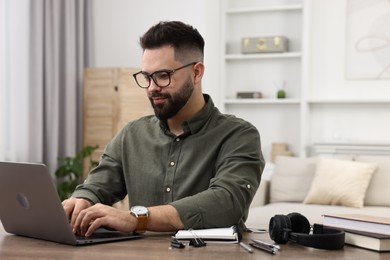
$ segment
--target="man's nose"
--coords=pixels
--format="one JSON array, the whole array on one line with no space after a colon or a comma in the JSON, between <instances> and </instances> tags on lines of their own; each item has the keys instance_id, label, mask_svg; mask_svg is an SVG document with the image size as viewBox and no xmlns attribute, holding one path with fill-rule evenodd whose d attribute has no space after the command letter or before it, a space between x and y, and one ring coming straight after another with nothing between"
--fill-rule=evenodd
<instances>
[{"instance_id":1,"label":"man's nose","mask_svg":"<svg viewBox=\"0 0 390 260\"><path fill-rule=\"evenodd\" d=\"M161 87L158 86L152 78L150 78L150 84L148 88L148 91L151 92L157 92L161 90Z\"/></svg>"}]
</instances>

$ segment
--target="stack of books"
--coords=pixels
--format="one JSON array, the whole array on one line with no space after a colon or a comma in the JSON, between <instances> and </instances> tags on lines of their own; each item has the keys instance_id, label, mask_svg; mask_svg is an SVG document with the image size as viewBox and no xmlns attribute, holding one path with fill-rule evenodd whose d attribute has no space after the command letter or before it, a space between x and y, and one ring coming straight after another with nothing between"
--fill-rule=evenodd
<instances>
[{"instance_id":1,"label":"stack of books","mask_svg":"<svg viewBox=\"0 0 390 260\"><path fill-rule=\"evenodd\" d=\"M323 215L323 225L329 227L341 229L345 231L345 243L356 246L380 252L390 251L390 218L387 218L369 215L355 214L340 214L336 215Z\"/></svg>"}]
</instances>

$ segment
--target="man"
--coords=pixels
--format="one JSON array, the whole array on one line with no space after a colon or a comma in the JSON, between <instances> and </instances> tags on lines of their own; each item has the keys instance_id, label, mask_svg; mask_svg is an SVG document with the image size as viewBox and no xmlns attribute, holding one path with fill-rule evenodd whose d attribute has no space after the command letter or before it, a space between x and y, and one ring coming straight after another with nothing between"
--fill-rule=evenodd
<instances>
[{"instance_id":1,"label":"man","mask_svg":"<svg viewBox=\"0 0 390 260\"><path fill-rule=\"evenodd\" d=\"M64 201L63 205L75 233L89 237L94 230L102 226L124 232L162 231L175 231L180 229L222 227L238 224L243 226L248 213L248 208L259 185L264 164L260 146L260 137L256 128L244 120L231 116L221 114L214 105L210 97L202 93L201 82L205 68L203 62L204 40L197 30L180 22L173 21L159 23L151 28L141 37L140 41L143 51L142 70L133 76L139 86L145 88L156 116L147 116L127 124L107 146L99 164L89 175L85 182L77 187L71 198ZM112 204L124 198L128 193L131 212L111 207Z\"/></svg>"}]
</instances>

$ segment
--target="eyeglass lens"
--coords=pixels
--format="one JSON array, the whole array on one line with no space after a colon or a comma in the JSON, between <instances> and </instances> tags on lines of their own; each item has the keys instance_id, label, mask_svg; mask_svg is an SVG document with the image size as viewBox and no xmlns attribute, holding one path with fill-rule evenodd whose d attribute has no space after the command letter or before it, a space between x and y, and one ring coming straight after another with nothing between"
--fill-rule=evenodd
<instances>
[{"instance_id":1,"label":"eyeglass lens","mask_svg":"<svg viewBox=\"0 0 390 260\"><path fill-rule=\"evenodd\" d=\"M148 88L150 84L150 78L152 78L155 84L160 87L164 87L169 85L170 83L170 73L165 71L160 71L162 72L157 72L150 75L146 73L141 73L136 75L136 80L140 87L144 88Z\"/></svg>"}]
</instances>

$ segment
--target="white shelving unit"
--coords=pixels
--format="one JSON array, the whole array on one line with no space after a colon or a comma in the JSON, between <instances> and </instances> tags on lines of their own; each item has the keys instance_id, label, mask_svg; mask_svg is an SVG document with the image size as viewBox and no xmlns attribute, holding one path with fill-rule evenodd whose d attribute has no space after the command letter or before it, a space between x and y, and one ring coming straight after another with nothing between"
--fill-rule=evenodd
<instances>
[{"instance_id":1,"label":"white shelving unit","mask_svg":"<svg viewBox=\"0 0 390 260\"><path fill-rule=\"evenodd\" d=\"M302 137L305 133L303 128L306 127L305 116L308 105L304 101L304 48L304 6L302 1L265 0L249 1L240 1L229 0L221 1L222 9L222 37L224 44L222 51L222 68L221 93L223 97L221 107L225 113L231 113L248 120L258 128L261 135L263 152L267 161L269 161L272 143L287 143L291 151L297 156L305 156L305 141ZM289 40L289 52L279 53L241 54L241 40L245 37L261 37L263 36L286 36ZM239 91L260 91L264 96L260 99L237 99L235 94ZM284 88L288 96L284 99L276 99L276 93L283 81L287 82Z\"/></svg>"},{"instance_id":2,"label":"white shelving unit","mask_svg":"<svg viewBox=\"0 0 390 260\"><path fill-rule=\"evenodd\" d=\"M337 144L361 147L377 143L390 143L390 123L389 119L390 107L390 94L388 80L349 80L343 75L346 49L343 39L345 40L346 10L334 9L343 5L343 3L302 0L221 0L221 38L223 42L221 50L221 79L220 92L222 96L219 106L227 113L236 115L249 121L258 128L262 139L262 148L266 161L270 160L272 143L286 142L295 156L307 157L315 144ZM289 39L290 49L284 53L241 54L241 40L245 37L279 36L285 36ZM237 91L260 91L264 96L260 99L236 99ZM287 99L277 99L275 83L280 84L284 79L287 83L285 88Z\"/></svg>"},{"instance_id":3,"label":"white shelving unit","mask_svg":"<svg viewBox=\"0 0 390 260\"><path fill-rule=\"evenodd\" d=\"M257 60L264 59L280 59L295 58L299 58L301 57L301 53L299 52L290 52L286 53L274 53L268 54L264 53L260 55L258 54L244 54L246 55L238 54L227 54L225 55L225 59L226 61L233 60L249 60L253 59Z\"/></svg>"}]
</instances>

